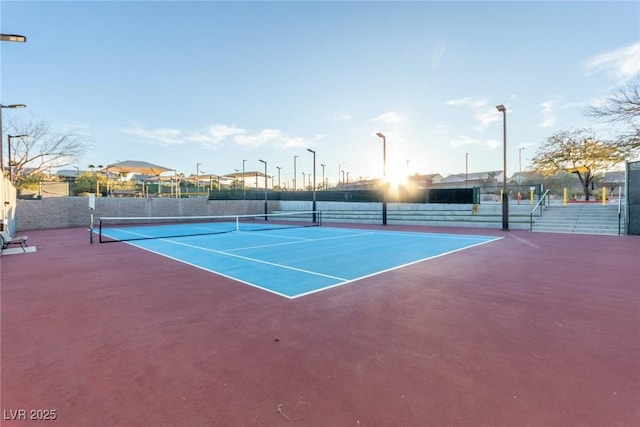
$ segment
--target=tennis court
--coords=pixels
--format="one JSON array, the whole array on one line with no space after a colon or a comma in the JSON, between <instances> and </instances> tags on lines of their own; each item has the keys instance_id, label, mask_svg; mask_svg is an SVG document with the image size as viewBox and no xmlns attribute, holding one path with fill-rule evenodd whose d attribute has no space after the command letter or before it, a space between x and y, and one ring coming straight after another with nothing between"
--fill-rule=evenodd
<instances>
[{"instance_id":1,"label":"tennis court","mask_svg":"<svg viewBox=\"0 0 640 427\"><path fill-rule=\"evenodd\" d=\"M323 223L322 227L179 237L90 245L87 227L25 231L36 251L0 257L2 316L2 425L19 427L39 423L19 418L55 413L56 420L42 423L67 426L233 426L262 427L390 426L567 427L633 426L640 417L640 310L640 245L637 236L599 236L470 229ZM319 240L308 244L328 252L320 257L345 266L336 276L367 274L364 267L398 257L398 245L417 238L415 247L437 246L436 233L452 245L456 237L470 245L469 235L495 239L468 249L440 248L437 253L447 254L373 275L300 298L285 298L137 246L160 245L166 251L184 241L225 254L198 249L198 255L250 271L262 262L238 262L232 254L255 258L252 246L265 233ZM286 245L286 238L273 247L255 248L262 261L301 266L310 255L301 250L307 243ZM349 241L357 238L362 246L347 248ZM287 269L271 269L279 279ZM324 265L315 266L314 272L326 272ZM424 251L416 259L432 256Z\"/></svg>"},{"instance_id":2,"label":"tennis court","mask_svg":"<svg viewBox=\"0 0 640 427\"><path fill-rule=\"evenodd\" d=\"M295 298L355 281L384 272L479 245L490 243L498 239L494 237L453 234L420 233L311 226L306 225L319 225L319 221L311 220L313 213L297 213L293 216L298 222L293 222L290 214L282 216L274 215L263 221L261 216L211 217L199 217L186 224L175 224L180 218L166 218L165 223L136 226L119 226L101 229L100 240L126 241L135 246L288 298ZM241 226L238 220L247 218L251 221ZM111 219L121 225L124 219ZM148 217L140 220L149 222Z\"/></svg>"}]
</instances>

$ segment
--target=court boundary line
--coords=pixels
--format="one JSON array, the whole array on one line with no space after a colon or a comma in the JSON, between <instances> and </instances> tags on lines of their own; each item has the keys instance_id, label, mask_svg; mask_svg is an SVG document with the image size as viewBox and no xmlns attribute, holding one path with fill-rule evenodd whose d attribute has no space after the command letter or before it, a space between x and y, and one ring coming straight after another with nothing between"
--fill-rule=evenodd
<instances>
[{"instance_id":1,"label":"court boundary line","mask_svg":"<svg viewBox=\"0 0 640 427\"><path fill-rule=\"evenodd\" d=\"M454 253L500 240L505 237L470 235L462 235L433 233L381 231L357 232L352 234L325 238L300 240L293 242L286 242L265 246L276 246L311 242L321 240L327 240L379 234L383 235L388 233L409 236L437 236L456 239L473 238L484 240L456 249L395 266L351 279L339 277L262 260L231 253L227 251L222 251L175 241L168 238L153 238L153 239L201 250L268 265L275 267L340 281L337 283L290 296L254 283L195 264L158 251L139 246L135 241L121 241L121 242L168 258L200 269L271 293L292 300L362 280L374 276L422 262L445 256ZM252 249L258 247L247 247L232 250ZM333 229L342 230L340 228Z\"/></svg>"},{"instance_id":2,"label":"court boundary line","mask_svg":"<svg viewBox=\"0 0 640 427\"><path fill-rule=\"evenodd\" d=\"M441 257L457 252L497 241L503 239L503 237L494 237L493 239L456 249L407 263L382 270L362 276L353 279L349 279L343 282L310 291L290 297L288 299L294 299L337 287L348 284L381 274L398 269L410 266L411 265ZM436 232L431 234L437 234Z\"/></svg>"}]
</instances>

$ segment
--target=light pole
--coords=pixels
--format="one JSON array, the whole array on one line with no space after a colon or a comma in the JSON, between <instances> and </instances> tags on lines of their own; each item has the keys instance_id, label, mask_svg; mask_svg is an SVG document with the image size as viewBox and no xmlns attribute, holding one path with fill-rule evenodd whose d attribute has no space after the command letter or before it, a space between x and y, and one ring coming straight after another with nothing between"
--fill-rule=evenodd
<instances>
[{"instance_id":1,"label":"light pole","mask_svg":"<svg viewBox=\"0 0 640 427\"><path fill-rule=\"evenodd\" d=\"M321 164L322 170L322 188L326 190L325 184L325 164Z\"/></svg>"},{"instance_id":2,"label":"light pole","mask_svg":"<svg viewBox=\"0 0 640 427\"><path fill-rule=\"evenodd\" d=\"M27 105L21 104L4 105L0 104L0 172L4 175L4 171L3 148L2 125L2 108L25 108ZM25 36L13 34L0 34L0 41L15 42L25 42L28 40Z\"/></svg>"},{"instance_id":3,"label":"light pole","mask_svg":"<svg viewBox=\"0 0 640 427\"><path fill-rule=\"evenodd\" d=\"M265 196L264 203L264 209L265 221L268 220L267 215L268 211L267 200L267 162L263 160L258 160L263 163L264 163L265 170L264 175L265 175L264 182L265 187L264 196Z\"/></svg>"},{"instance_id":4,"label":"light pole","mask_svg":"<svg viewBox=\"0 0 640 427\"><path fill-rule=\"evenodd\" d=\"M294 186L293 191L297 191L297 186L296 177L297 173L296 166L296 161L298 157L297 155L294 155L294 165L293 188Z\"/></svg>"},{"instance_id":5,"label":"light pole","mask_svg":"<svg viewBox=\"0 0 640 427\"><path fill-rule=\"evenodd\" d=\"M244 159L243 158L243 163L242 174L243 172L242 178L243 196L243 200L246 199L245 179L245 162L248 160Z\"/></svg>"},{"instance_id":6,"label":"light pole","mask_svg":"<svg viewBox=\"0 0 640 427\"><path fill-rule=\"evenodd\" d=\"M7 108L26 108L26 104L16 104L4 105L0 104L0 170L1 168L3 175L4 173L4 169L3 148L2 125L2 109ZM4 37L3 40L4 42Z\"/></svg>"},{"instance_id":7,"label":"light pole","mask_svg":"<svg viewBox=\"0 0 640 427\"><path fill-rule=\"evenodd\" d=\"M465 187L469 186L468 185L468 162L469 154L468 151L465 155Z\"/></svg>"},{"instance_id":8,"label":"light pole","mask_svg":"<svg viewBox=\"0 0 640 427\"><path fill-rule=\"evenodd\" d=\"M340 182L340 175L342 171L342 170L341 166L348 163L344 162L343 163L339 163L338 172L338 185ZM341 181L344 181L344 177L343 180Z\"/></svg>"},{"instance_id":9,"label":"light pole","mask_svg":"<svg viewBox=\"0 0 640 427\"><path fill-rule=\"evenodd\" d=\"M519 172L521 175L522 171L522 151L525 150L525 147L520 147L519 150Z\"/></svg>"},{"instance_id":10,"label":"light pole","mask_svg":"<svg viewBox=\"0 0 640 427\"><path fill-rule=\"evenodd\" d=\"M313 150L308 148L307 151L313 154L313 202L312 200L313 221L315 224L316 220L316 152Z\"/></svg>"},{"instance_id":11,"label":"light pole","mask_svg":"<svg viewBox=\"0 0 640 427\"><path fill-rule=\"evenodd\" d=\"M495 107L498 111L503 113L503 183L502 206L502 231L509 231L509 222L508 218L509 212L509 201L507 191L507 134L506 113L506 109L504 105L500 104Z\"/></svg>"},{"instance_id":12,"label":"light pole","mask_svg":"<svg viewBox=\"0 0 640 427\"><path fill-rule=\"evenodd\" d=\"M12 169L13 167L11 159L11 147L12 147L11 143L11 139L14 138L20 138L29 136L25 134L22 134L18 135L8 135L8 156L9 176L9 181L12 182ZM78 170L78 176L79 174L79 168L77 168Z\"/></svg>"},{"instance_id":13,"label":"light pole","mask_svg":"<svg viewBox=\"0 0 640 427\"><path fill-rule=\"evenodd\" d=\"M282 191L281 184L281 179L280 181L281 173L281 169L283 169L279 166L277 166L278 174L278 187L280 191Z\"/></svg>"},{"instance_id":14,"label":"light pole","mask_svg":"<svg viewBox=\"0 0 640 427\"><path fill-rule=\"evenodd\" d=\"M301 172L301 173L303 177L303 182L302 180L303 187L302 185L302 190L305 191L306 174L303 172Z\"/></svg>"},{"instance_id":15,"label":"light pole","mask_svg":"<svg viewBox=\"0 0 640 427\"><path fill-rule=\"evenodd\" d=\"M197 163L196 166L196 192L198 195L197 197L199 197L199 165L200 167L201 163Z\"/></svg>"},{"instance_id":16,"label":"light pole","mask_svg":"<svg viewBox=\"0 0 640 427\"><path fill-rule=\"evenodd\" d=\"M387 202L386 185L387 187L386 178L386 136L379 132L375 135L383 139L383 144L383 187L382 221L382 225L387 225Z\"/></svg>"}]
</instances>

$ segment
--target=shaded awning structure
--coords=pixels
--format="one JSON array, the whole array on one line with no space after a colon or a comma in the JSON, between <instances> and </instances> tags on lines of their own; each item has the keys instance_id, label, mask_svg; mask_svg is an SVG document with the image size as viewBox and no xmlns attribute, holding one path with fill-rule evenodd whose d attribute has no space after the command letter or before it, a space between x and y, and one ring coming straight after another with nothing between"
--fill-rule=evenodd
<instances>
[{"instance_id":1,"label":"shaded awning structure","mask_svg":"<svg viewBox=\"0 0 640 427\"><path fill-rule=\"evenodd\" d=\"M106 166L102 171L105 172L128 173L136 173L154 176L158 176L165 172L172 171L175 170L147 162L141 161L128 160L121 162Z\"/></svg>"},{"instance_id":2,"label":"shaded awning structure","mask_svg":"<svg viewBox=\"0 0 640 427\"><path fill-rule=\"evenodd\" d=\"M109 165L102 169L102 172L106 172L126 174L131 173L152 176L154 181L158 183L157 188L158 195L162 194L161 185L164 177L159 176L163 173L168 172L174 172L175 176L175 170L143 161L126 160L124 161ZM171 195L179 198L179 190L177 182L177 179L171 176L170 181L174 181L171 184ZM149 194L148 189L143 184L143 192L148 198Z\"/></svg>"}]
</instances>

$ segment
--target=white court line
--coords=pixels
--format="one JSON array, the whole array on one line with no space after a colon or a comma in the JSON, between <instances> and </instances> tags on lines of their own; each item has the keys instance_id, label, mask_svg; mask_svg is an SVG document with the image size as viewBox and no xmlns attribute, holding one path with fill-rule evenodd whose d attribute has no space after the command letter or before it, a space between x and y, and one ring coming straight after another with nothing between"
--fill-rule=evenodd
<instances>
[{"instance_id":1,"label":"white court line","mask_svg":"<svg viewBox=\"0 0 640 427\"><path fill-rule=\"evenodd\" d=\"M291 242L286 242L269 244L252 246L230 249L225 250L224 252L227 253L235 251L240 251L250 249L273 247L303 243L337 239L348 238L358 236L366 235L369 233L360 233L356 234L342 236L338 236L322 238L309 239L295 238L299 241ZM275 235L267 234L268 236L275 237L285 237Z\"/></svg>"},{"instance_id":2,"label":"white court line","mask_svg":"<svg viewBox=\"0 0 640 427\"><path fill-rule=\"evenodd\" d=\"M201 250L215 253L254 262L304 273L312 275L324 277L336 280L348 280L345 278L339 277L316 272L280 264L253 258L218 250L203 247L180 242L178 242L166 239L156 239L159 240L175 244Z\"/></svg>"},{"instance_id":3,"label":"white court line","mask_svg":"<svg viewBox=\"0 0 640 427\"><path fill-rule=\"evenodd\" d=\"M403 264L371 273L366 275L351 279L347 279L343 282L334 284L326 287L316 289L289 297L290 299L294 299L326 290L351 283L367 278L405 267L425 261L437 258L468 249L473 247L482 245L502 239L504 237L495 237L493 239L449 251Z\"/></svg>"}]
</instances>

